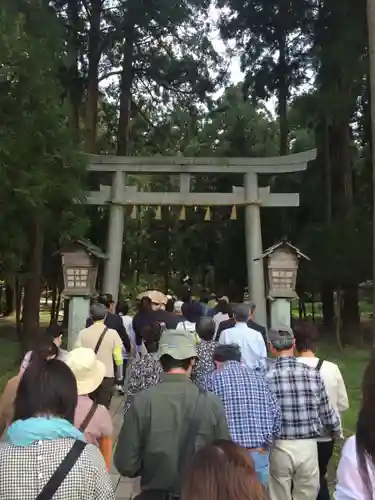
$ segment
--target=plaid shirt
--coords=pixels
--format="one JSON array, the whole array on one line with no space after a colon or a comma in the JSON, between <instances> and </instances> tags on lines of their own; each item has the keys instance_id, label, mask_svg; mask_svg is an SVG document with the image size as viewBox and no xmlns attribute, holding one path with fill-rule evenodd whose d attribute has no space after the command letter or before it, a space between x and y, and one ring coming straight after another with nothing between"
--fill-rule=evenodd
<instances>
[{"instance_id":1,"label":"plaid shirt","mask_svg":"<svg viewBox=\"0 0 375 500\"><path fill-rule=\"evenodd\" d=\"M230 432L233 441L243 447L251 449L269 446L280 431L280 408L275 398L269 389L267 382L260 371L250 369L238 362L231 361L226 363L222 367L206 377L205 384L205 389L217 394L223 402Z\"/></svg>"},{"instance_id":2,"label":"plaid shirt","mask_svg":"<svg viewBox=\"0 0 375 500\"><path fill-rule=\"evenodd\" d=\"M281 429L279 438L284 440L303 439L312 439L321 436L323 428L327 428L329 434L335 437L340 435L340 423L338 417L329 402L328 396L322 379L318 371L299 362L293 357L279 357L266 374L270 387L279 402L281 409Z\"/></svg>"}]
</instances>

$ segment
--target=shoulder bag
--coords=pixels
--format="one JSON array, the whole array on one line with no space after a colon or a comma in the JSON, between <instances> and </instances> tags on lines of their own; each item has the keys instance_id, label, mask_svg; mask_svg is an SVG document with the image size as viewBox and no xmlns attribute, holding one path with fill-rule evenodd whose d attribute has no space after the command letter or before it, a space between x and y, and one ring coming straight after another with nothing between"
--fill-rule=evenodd
<instances>
[{"instance_id":1,"label":"shoulder bag","mask_svg":"<svg viewBox=\"0 0 375 500\"><path fill-rule=\"evenodd\" d=\"M99 338L97 343L94 349L95 354L97 354L103 341L106 334L108 330L108 327L105 327L100 337Z\"/></svg>"},{"instance_id":2,"label":"shoulder bag","mask_svg":"<svg viewBox=\"0 0 375 500\"><path fill-rule=\"evenodd\" d=\"M86 446L86 443L82 441L76 440L72 447L61 463L35 500L51 500L75 464L82 453Z\"/></svg>"},{"instance_id":3,"label":"shoulder bag","mask_svg":"<svg viewBox=\"0 0 375 500\"><path fill-rule=\"evenodd\" d=\"M323 359L319 359L319 360L316 366L316 369L319 373L324 362L324 360Z\"/></svg>"},{"instance_id":4,"label":"shoulder bag","mask_svg":"<svg viewBox=\"0 0 375 500\"><path fill-rule=\"evenodd\" d=\"M93 402L91 407L86 416L82 422L79 428L79 430L83 433L86 429L93 417L98 407L98 404L95 402Z\"/></svg>"}]
</instances>

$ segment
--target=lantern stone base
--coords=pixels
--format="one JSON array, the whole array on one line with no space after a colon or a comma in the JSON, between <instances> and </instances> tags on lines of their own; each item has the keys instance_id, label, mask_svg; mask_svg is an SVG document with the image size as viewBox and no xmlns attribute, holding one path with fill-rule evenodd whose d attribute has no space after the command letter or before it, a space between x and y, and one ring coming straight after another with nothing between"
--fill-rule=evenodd
<instances>
[{"instance_id":1,"label":"lantern stone base","mask_svg":"<svg viewBox=\"0 0 375 500\"><path fill-rule=\"evenodd\" d=\"M74 348L79 332L85 327L86 321L89 315L90 305L90 297L85 297L75 296L70 299L69 307L68 330L68 350L72 350Z\"/></svg>"},{"instance_id":2,"label":"lantern stone base","mask_svg":"<svg viewBox=\"0 0 375 500\"><path fill-rule=\"evenodd\" d=\"M283 298L278 298L271 301L271 328L277 328L282 325L282 326L286 326L291 327L291 300Z\"/></svg>"}]
</instances>

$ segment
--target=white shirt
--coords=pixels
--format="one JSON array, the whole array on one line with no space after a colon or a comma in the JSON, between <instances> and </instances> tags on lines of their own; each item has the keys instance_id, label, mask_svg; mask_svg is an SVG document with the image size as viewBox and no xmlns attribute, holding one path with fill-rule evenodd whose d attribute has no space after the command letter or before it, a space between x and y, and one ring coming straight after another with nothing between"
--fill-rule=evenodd
<instances>
[{"instance_id":1,"label":"white shirt","mask_svg":"<svg viewBox=\"0 0 375 500\"><path fill-rule=\"evenodd\" d=\"M324 382L327 392L329 400L336 413L340 419L340 414L349 408L348 396L343 378L339 368L337 364L324 360L320 370L320 374ZM316 357L302 357L304 356L296 358L298 361L315 369L320 359ZM331 437L323 437L318 439L318 441L330 441Z\"/></svg>"},{"instance_id":2,"label":"white shirt","mask_svg":"<svg viewBox=\"0 0 375 500\"><path fill-rule=\"evenodd\" d=\"M334 496L334 500L370 500L370 496L369 496L358 469L358 465L356 447L356 436L354 435L347 440L342 450L336 476L337 480ZM375 491L375 465L366 459L369 476L370 481L372 485L372 490Z\"/></svg>"},{"instance_id":3,"label":"white shirt","mask_svg":"<svg viewBox=\"0 0 375 500\"><path fill-rule=\"evenodd\" d=\"M261 334L257 331L249 328L246 323L236 323L235 326L225 330L221 333L219 341L220 344L237 344L240 348L244 364L251 369L262 368L266 369L267 359L267 353L265 343Z\"/></svg>"}]
</instances>

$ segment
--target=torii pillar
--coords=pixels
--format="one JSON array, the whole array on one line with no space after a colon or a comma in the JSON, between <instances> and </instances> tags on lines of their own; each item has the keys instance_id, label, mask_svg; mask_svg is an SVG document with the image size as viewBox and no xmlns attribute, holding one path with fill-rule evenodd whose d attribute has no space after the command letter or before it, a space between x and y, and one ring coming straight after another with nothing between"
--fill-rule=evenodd
<instances>
[{"instance_id":1,"label":"torii pillar","mask_svg":"<svg viewBox=\"0 0 375 500\"><path fill-rule=\"evenodd\" d=\"M107 238L107 247L106 247L108 259L104 262L104 275L102 292L112 294L114 301L117 303L120 283L121 267L124 227L124 208L122 204L125 192L125 173L119 170L113 173L111 191L111 204L109 214L109 222Z\"/></svg>"},{"instance_id":2,"label":"torii pillar","mask_svg":"<svg viewBox=\"0 0 375 500\"><path fill-rule=\"evenodd\" d=\"M264 326L267 326L267 316L263 262L254 260L263 252L261 227L260 206L258 198L258 189L257 174L253 173L248 173L244 175L244 192L246 201L250 202L245 209L245 233L246 249L247 271L249 293L251 300L255 303L256 307L255 315L258 322Z\"/></svg>"}]
</instances>

